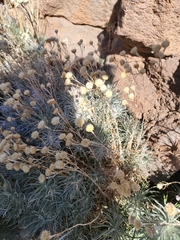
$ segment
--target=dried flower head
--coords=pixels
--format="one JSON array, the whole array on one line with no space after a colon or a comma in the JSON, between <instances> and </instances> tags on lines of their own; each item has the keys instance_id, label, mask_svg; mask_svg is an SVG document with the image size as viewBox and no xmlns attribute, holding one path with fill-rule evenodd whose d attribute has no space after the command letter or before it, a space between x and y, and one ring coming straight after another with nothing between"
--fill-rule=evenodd
<instances>
[{"instance_id":1,"label":"dried flower head","mask_svg":"<svg viewBox=\"0 0 180 240\"><path fill-rule=\"evenodd\" d=\"M163 48L167 48L170 44L171 43L167 40L163 41L161 45Z\"/></svg>"},{"instance_id":2,"label":"dried flower head","mask_svg":"<svg viewBox=\"0 0 180 240\"><path fill-rule=\"evenodd\" d=\"M64 140L66 138L66 134L65 133L61 133L59 136L60 141L61 140Z\"/></svg>"},{"instance_id":3,"label":"dried flower head","mask_svg":"<svg viewBox=\"0 0 180 240\"><path fill-rule=\"evenodd\" d=\"M44 146L41 150L42 155L43 154L47 154L49 152L49 148L46 146Z\"/></svg>"},{"instance_id":4,"label":"dried flower head","mask_svg":"<svg viewBox=\"0 0 180 240\"><path fill-rule=\"evenodd\" d=\"M38 129L44 129L46 126L45 122L43 121L45 120L41 120L38 124Z\"/></svg>"},{"instance_id":5,"label":"dried flower head","mask_svg":"<svg viewBox=\"0 0 180 240\"><path fill-rule=\"evenodd\" d=\"M125 56L126 55L126 51L124 50L123 50L118 54L121 56Z\"/></svg>"},{"instance_id":6,"label":"dried flower head","mask_svg":"<svg viewBox=\"0 0 180 240\"><path fill-rule=\"evenodd\" d=\"M133 101L135 97L134 93L131 93L127 96Z\"/></svg>"},{"instance_id":7,"label":"dried flower head","mask_svg":"<svg viewBox=\"0 0 180 240\"><path fill-rule=\"evenodd\" d=\"M30 169L30 166L24 164L21 169L24 173L28 173Z\"/></svg>"},{"instance_id":8,"label":"dried flower head","mask_svg":"<svg viewBox=\"0 0 180 240\"><path fill-rule=\"evenodd\" d=\"M129 94L129 87L126 87L122 90L126 93Z\"/></svg>"},{"instance_id":9,"label":"dried flower head","mask_svg":"<svg viewBox=\"0 0 180 240\"><path fill-rule=\"evenodd\" d=\"M176 208L174 204L170 203L167 203L165 206L164 210L165 210L167 214L171 217L173 217L179 212L177 208Z\"/></svg>"},{"instance_id":10,"label":"dried flower head","mask_svg":"<svg viewBox=\"0 0 180 240\"><path fill-rule=\"evenodd\" d=\"M165 183L160 182L157 184L157 188L160 190L163 189L165 185L163 184Z\"/></svg>"},{"instance_id":11,"label":"dried flower head","mask_svg":"<svg viewBox=\"0 0 180 240\"><path fill-rule=\"evenodd\" d=\"M122 102L123 107L124 106L128 105L128 104L127 100L123 99Z\"/></svg>"},{"instance_id":12,"label":"dried flower head","mask_svg":"<svg viewBox=\"0 0 180 240\"><path fill-rule=\"evenodd\" d=\"M73 134L72 133L68 133L66 136L67 141L68 140L72 140L73 136Z\"/></svg>"},{"instance_id":13,"label":"dried flower head","mask_svg":"<svg viewBox=\"0 0 180 240\"><path fill-rule=\"evenodd\" d=\"M136 219L134 221L134 226L136 230L140 230L142 227L142 222L140 220Z\"/></svg>"},{"instance_id":14,"label":"dried flower head","mask_svg":"<svg viewBox=\"0 0 180 240\"><path fill-rule=\"evenodd\" d=\"M145 230L147 234L150 238L154 238L155 233L155 229L151 226L152 227L147 226L146 225Z\"/></svg>"},{"instance_id":15,"label":"dried flower head","mask_svg":"<svg viewBox=\"0 0 180 240\"><path fill-rule=\"evenodd\" d=\"M68 139L67 139L65 143L66 147L70 147L72 144L72 140Z\"/></svg>"},{"instance_id":16,"label":"dried flower head","mask_svg":"<svg viewBox=\"0 0 180 240\"><path fill-rule=\"evenodd\" d=\"M88 124L86 127L86 132L93 132L94 130L94 126L92 124Z\"/></svg>"},{"instance_id":17,"label":"dried flower head","mask_svg":"<svg viewBox=\"0 0 180 240\"><path fill-rule=\"evenodd\" d=\"M111 98L112 96L112 91L111 90L107 90L105 93L105 95L107 98Z\"/></svg>"},{"instance_id":18,"label":"dried flower head","mask_svg":"<svg viewBox=\"0 0 180 240\"><path fill-rule=\"evenodd\" d=\"M69 72L65 73L65 78L71 79L73 76L72 72Z\"/></svg>"},{"instance_id":19,"label":"dried flower head","mask_svg":"<svg viewBox=\"0 0 180 240\"><path fill-rule=\"evenodd\" d=\"M41 183L45 182L46 178L44 174L40 174L40 176L38 178L39 182Z\"/></svg>"},{"instance_id":20,"label":"dried flower head","mask_svg":"<svg viewBox=\"0 0 180 240\"><path fill-rule=\"evenodd\" d=\"M82 128L85 122L83 118L81 117L77 118L75 121L75 125L80 128Z\"/></svg>"},{"instance_id":21,"label":"dried flower head","mask_svg":"<svg viewBox=\"0 0 180 240\"><path fill-rule=\"evenodd\" d=\"M125 78L127 74L125 73L127 72L121 72L121 77L124 78Z\"/></svg>"},{"instance_id":22,"label":"dried flower head","mask_svg":"<svg viewBox=\"0 0 180 240\"><path fill-rule=\"evenodd\" d=\"M84 95L88 92L87 91L86 87L82 86L80 88L80 92L83 96Z\"/></svg>"},{"instance_id":23,"label":"dried flower head","mask_svg":"<svg viewBox=\"0 0 180 240\"><path fill-rule=\"evenodd\" d=\"M56 125L55 126L59 124L60 122L60 121L59 117L53 117L51 120L52 125Z\"/></svg>"},{"instance_id":24,"label":"dried flower head","mask_svg":"<svg viewBox=\"0 0 180 240\"><path fill-rule=\"evenodd\" d=\"M130 52L130 53L134 55L138 55L138 53L137 49L138 51L137 47L133 47Z\"/></svg>"},{"instance_id":25,"label":"dried flower head","mask_svg":"<svg viewBox=\"0 0 180 240\"><path fill-rule=\"evenodd\" d=\"M25 90L24 93L25 96L30 96L30 91L29 90Z\"/></svg>"},{"instance_id":26,"label":"dried flower head","mask_svg":"<svg viewBox=\"0 0 180 240\"><path fill-rule=\"evenodd\" d=\"M136 89L136 86L132 85L131 87L131 91L132 89L135 93Z\"/></svg>"},{"instance_id":27,"label":"dried flower head","mask_svg":"<svg viewBox=\"0 0 180 240\"><path fill-rule=\"evenodd\" d=\"M86 88L89 89L89 90L93 88L93 83L91 82L87 82L86 84Z\"/></svg>"},{"instance_id":28,"label":"dried flower head","mask_svg":"<svg viewBox=\"0 0 180 240\"><path fill-rule=\"evenodd\" d=\"M30 104L33 108L36 104L36 102L35 101L31 101Z\"/></svg>"},{"instance_id":29,"label":"dried flower head","mask_svg":"<svg viewBox=\"0 0 180 240\"><path fill-rule=\"evenodd\" d=\"M18 76L20 79L24 79L26 76L27 75L23 72L20 72L18 75Z\"/></svg>"},{"instance_id":30,"label":"dried flower head","mask_svg":"<svg viewBox=\"0 0 180 240\"><path fill-rule=\"evenodd\" d=\"M129 215L128 220L128 221L130 225L134 225L134 222L136 218L132 215Z\"/></svg>"},{"instance_id":31,"label":"dried flower head","mask_svg":"<svg viewBox=\"0 0 180 240\"><path fill-rule=\"evenodd\" d=\"M71 80L68 78L66 78L64 84L67 86L72 84Z\"/></svg>"},{"instance_id":32,"label":"dried flower head","mask_svg":"<svg viewBox=\"0 0 180 240\"><path fill-rule=\"evenodd\" d=\"M131 187L133 192L137 192L140 191L140 185L138 183L134 182L135 183L132 183Z\"/></svg>"},{"instance_id":33,"label":"dried flower head","mask_svg":"<svg viewBox=\"0 0 180 240\"><path fill-rule=\"evenodd\" d=\"M50 99L46 102L50 105L54 105L56 102L54 98Z\"/></svg>"},{"instance_id":34,"label":"dried flower head","mask_svg":"<svg viewBox=\"0 0 180 240\"><path fill-rule=\"evenodd\" d=\"M123 180L125 176L124 172L123 171L119 169L120 170L116 170L115 175L115 177L119 179L119 180Z\"/></svg>"},{"instance_id":35,"label":"dried flower head","mask_svg":"<svg viewBox=\"0 0 180 240\"><path fill-rule=\"evenodd\" d=\"M49 177L52 173L51 169L47 168L45 171L45 176L48 177Z\"/></svg>"},{"instance_id":36,"label":"dried flower head","mask_svg":"<svg viewBox=\"0 0 180 240\"><path fill-rule=\"evenodd\" d=\"M100 88L101 91L104 92L107 90L107 87L104 83Z\"/></svg>"},{"instance_id":37,"label":"dried flower head","mask_svg":"<svg viewBox=\"0 0 180 240\"><path fill-rule=\"evenodd\" d=\"M55 163L55 168L58 169L64 169L65 165L63 161L61 160L57 160Z\"/></svg>"},{"instance_id":38,"label":"dried flower head","mask_svg":"<svg viewBox=\"0 0 180 240\"><path fill-rule=\"evenodd\" d=\"M81 146L85 147L89 147L90 143L90 140L88 139L82 139L81 144Z\"/></svg>"},{"instance_id":39,"label":"dried flower head","mask_svg":"<svg viewBox=\"0 0 180 240\"><path fill-rule=\"evenodd\" d=\"M34 131L33 133L32 131L31 138L35 139L39 138L39 132L38 131Z\"/></svg>"},{"instance_id":40,"label":"dried flower head","mask_svg":"<svg viewBox=\"0 0 180 240\"><path fill-rule=\"evenodd\" d=\"M50 235L49 231L45 230L43 230L40 237L40 240L50 240Z\"/></svg>"},{"instance_id":41,"label":"dried flower head","mask_svg":"<svg viewBox=\"0 0 180 240\"><path fill-rule=\"evenodd\" d=\"M112 183L108 186L113 190L116 190L117 189L119 185L115 182L110 182Z\"/></svg>"}]
</instances>

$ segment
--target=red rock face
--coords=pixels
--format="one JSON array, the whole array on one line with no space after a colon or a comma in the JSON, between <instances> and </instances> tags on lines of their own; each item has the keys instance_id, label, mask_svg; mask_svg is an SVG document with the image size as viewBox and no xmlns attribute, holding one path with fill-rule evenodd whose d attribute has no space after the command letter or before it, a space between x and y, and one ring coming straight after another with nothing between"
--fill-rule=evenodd
<instances>
[{"instance_id":1,"label":"red rock face","mask_svg":"<svg viewBox=\"0 0 180 240\"><path fill-rule=\"evenodd\" d=\"M168 48L166 53L167 55L176 54L180 50L178 45L180 28L179 21L180 9L179 0L148 0L150 1L142 0L119 0L113 13L110 20L112 23L117 22L116 34L121 38L121 44L127 47L127 42L130 46L128 47L133 47L134 43L139 46L139 51L141 47L141 52L149 53L149 48L154 44L158 44L167 38L171 43L170 47Z\"/></svg>"}]
</instances>

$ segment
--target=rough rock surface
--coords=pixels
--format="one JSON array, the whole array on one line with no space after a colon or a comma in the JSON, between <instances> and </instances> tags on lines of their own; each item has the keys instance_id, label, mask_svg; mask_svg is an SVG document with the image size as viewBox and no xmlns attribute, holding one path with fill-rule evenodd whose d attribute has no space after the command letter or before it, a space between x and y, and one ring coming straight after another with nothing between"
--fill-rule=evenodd
<instances>
[{"instance_id":1,"label":"rough rock surface","mask_svg":"<svg viewBox=\"0 0 180 240\"><path fill-rule=\"evenodd\" d=\"M125 47L133 47L135 44L143 53L150 53L150 47L154 44L159 44L167 38L171 43L171 44L166 53L168 55L175 54L180 51L180 46L178 46L180 27L179 22L180 8L180 4L179 0L118 0L115 6L109 22L114 26L114 30L119 37L120 37L121 43Z\"/></svg>"},{"instance_id":2,"label":"rough rock surface","mask_svg":"<svg viewBox=\"0 0 180 240\"><path fill-rule=\"evenodd\" d=\"M42 17L46 16L63 17L74 24L84 25L88 25L96 27L105 27L105 25L109 20L113 7L117 0L70 0L66 1L62 0L41 0L40 4L41 8L41 15Z\"/></svg>"}]
</instances>

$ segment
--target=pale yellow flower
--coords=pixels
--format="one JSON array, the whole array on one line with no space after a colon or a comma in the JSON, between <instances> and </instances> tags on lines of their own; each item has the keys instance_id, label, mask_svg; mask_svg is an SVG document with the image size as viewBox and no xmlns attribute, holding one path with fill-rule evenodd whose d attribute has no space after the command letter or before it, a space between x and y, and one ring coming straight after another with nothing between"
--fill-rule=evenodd
<instances>
[{"instance_id":1,"label":"pale yellow flower","mask_svg":"<svg viewBox=\"0 0 180 240\"><path fill-rule=\"evenodd\" d=\"M91 124L88 124L86 127L86 132L93 132L94 128L95 127Z\"/></svg>"},{"instance_id":2,"label":"pale yellow flower","mask_svg":"<svg viewBox=\"0 0 180 240\"><path fill-rule=\"evenodd\" d=\"M122 102L123 107L124 106L128 105L128 104L127 100L123 99Z\"/></svg>"},{"instance_id":3,"label":"pale yellow flower","mask_svg":"<svg viewBox=\"0 0 180 240\"><path fill-rule=\"evenodd\" d=\"M131 93L127 96L133 101L135 97L134 93Z\"/></svg>"},{"instance_id":4,"label":"pale yellow flower","mask_svg":"<svg viewBox=\"0 0 180 240\"><path fill-rule=\"evenodd\" d=\"M107 87L104 83L100 88L101 91L103 92L107 90Z\"/></svg>"},{"instance_id":5,"label":"pale yellow flower","mask_svg":"<svg viewBox=\"0 0 180 240\"><path fill-rule=\"evenodd\" d=\"M129 87L125 87L123 90L124 92L128 94L129 92Z\"/></svg>"},{"instance_id":6,"label":"pale yellow flower","mask_svg":"<svg viewBox=\"0 0 180 240\"><path fill-rule=\"evenodd\" d=\"M112 96L112 91L111 90L107 90L105 93L105 95L107 98L111 98Z\"/></svg>"},{"instance_id":7,"label":"pale yellow flower","mask_svg":"<svg viewBox=\"0 0 180 240\"><path fill-rule=\"evenodd\" d=\"M80 88L80 92L83 96L84 95L88 92L87 91L86 87L82 86Z\"/></svg>"},{"instance_id":8,"label":"pale yellow flower","mask_svg":"<svg viewBox=\"0 0 180 240\"><path fill-rule=\"evenodd\" d=\"M65 78L69 79L72 78L73 75L72 72L68 72L66 73L65 74Z\"/></svg>"},{"instance_id":9,"label":"pale yellow flower","mask_svg":"<svg viewBox=\"0 0 180 240\"><path fill-rule=\"evenodd\" d=\"M98 78L98 79L95 80L95 83L96 87L100 87L104 84L103 80Z\"/></svg>"},{"instance_id":10,"label":"pale yellow flower","mask_svg":"<svg viewBox=\"0 0 180 240\"><path fill-rule=\"evenodd\" d=\"M86 88L89 89L89 90L93 88L93 83L91 82L87 82L86 84Z\"/></svg>"},{"instance_id":11,"label":"pale yellow flower","mask_svg":"<svg viewBox=\"0 0 180 240\"><path fill-rule=\"evenodd\" d=\"M131 87L131 90L135 92L136 88L135 84L134 86L133 84Z\"/></svg>"},{"instance_id":12,"label":"pale yellow flower","mask_svg":"<svg viewBox=\"0 0 180 240\"><path fill-rule=\"evenodd\" d=\"M165 206L164 210L165 210L168 215L173 217L178 213L178 209L176 208L174 204L171 203L167 203Z\"/></svg>"},{"instance_id":13,"label":"pale yellow flower","mask_svg":"<svg viewBox=\"0 0 180 240\"><path fill-rule=\"evenodd\" d=\"M106 81L107 81L109 77L107 76L109 75L103 74L102 77L103 80Z\"/></svg>"},{"instance_id":14,"label":"pale yellow flower","mask_svg":"<svg viewBox=\"0 0 180 240\"><path fill-rule=\"evenodd\" d=\"M66 78L65 81L65 85L67 86L71 84L72 83L70 79L68 78Z\"/></svg>"},{"instance_id":15,"label":"pale yellow flower","mask_svg":"<svg viewBox=\"0 0 180 240\"><path fill-rule=\"evenodd\" d=\"M126 77L126 72L121 72L121 77L124 78Z\"/></svg>"}]
</instances>

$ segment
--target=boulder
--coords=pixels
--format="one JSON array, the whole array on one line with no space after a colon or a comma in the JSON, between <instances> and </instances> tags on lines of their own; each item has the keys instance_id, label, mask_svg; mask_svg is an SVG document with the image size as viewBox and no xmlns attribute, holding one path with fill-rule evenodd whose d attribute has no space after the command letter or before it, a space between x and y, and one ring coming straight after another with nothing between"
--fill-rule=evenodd
<instances>
[{"instance_id":1,"label":"boulder","mask_svg":"<svg viewBox=\"0 0 180 240\"><path fill-rule=\"evenodd\" d=\"M58 17L60 18L64 18L71 22L71 23L81 25L89 25L91 26L104 28L109 19L116 0L83 0L70 0L66 1L62 0L40 0L40 5L42 8L40 9L41 13L41 17L50 16Z\"/></svg>"},{"instance_id":2,"label":"boulder","mask_svg":"<svg viewBox=\"0 0 180 240\"><path fill-rule=\"evenodd\" d=\"M137 46L140 52L149 54L151 51L151 46L155 44L160 44L166 39L170 40L170 45L166 52L167 55L173 55L180 51L180 46L176 43L179 42L179 36L180 28L179 21L180 11L179 0L140 0L118 0L115 6L110 19L110 23L115 25L114 33L120 37L121 47L127 48L131 48Z\"/></svg>"}]
</instances>

